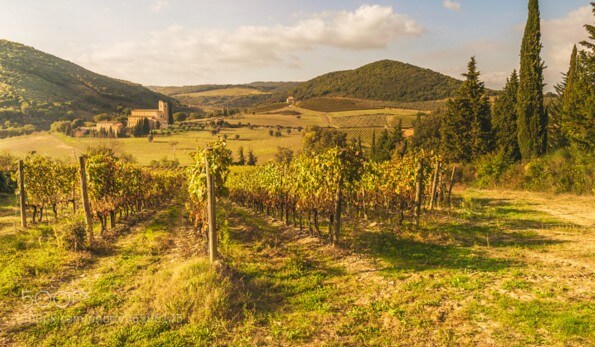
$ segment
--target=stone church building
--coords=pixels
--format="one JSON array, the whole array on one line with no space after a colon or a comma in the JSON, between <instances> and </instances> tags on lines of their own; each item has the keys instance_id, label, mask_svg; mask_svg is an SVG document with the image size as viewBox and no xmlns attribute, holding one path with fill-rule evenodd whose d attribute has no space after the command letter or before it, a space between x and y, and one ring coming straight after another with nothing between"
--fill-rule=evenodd
<instances>
[{"instance_id":1,"label":"stone church building","mask_svg":"<svg viewBox=\"0 0 595 347\"><path fill-rule=\"evenodd\" d=\"M130 116L128 118L128 127L132 128L138 123L142 121L146 118L149 122L151 129L165 129L169 126L168 122L168 118L171 111L169 103L165 101L159 101L158 105L158 109L133 109Z\"/></svg>"}]
</instances>

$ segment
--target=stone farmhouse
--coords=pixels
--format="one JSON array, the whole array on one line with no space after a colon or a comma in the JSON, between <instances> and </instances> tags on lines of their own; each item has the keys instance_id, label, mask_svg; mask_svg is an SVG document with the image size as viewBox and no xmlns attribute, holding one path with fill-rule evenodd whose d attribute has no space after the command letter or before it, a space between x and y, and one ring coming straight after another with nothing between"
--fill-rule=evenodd
<instances>
[{"instance_id":1,"label":"stone farmhouse","mask_svg":"<svg viewBox=\"0 0 595 347\"><path fill-rule=\"evenodd\" d=\"M122 133L124 126L122 123L113 121L103 121L105 122L100 122L96 124L95 130L99 133L102 129L103 130L107 133L111 132L117 136L118 135Z\"/></svg>"}]
</instances>

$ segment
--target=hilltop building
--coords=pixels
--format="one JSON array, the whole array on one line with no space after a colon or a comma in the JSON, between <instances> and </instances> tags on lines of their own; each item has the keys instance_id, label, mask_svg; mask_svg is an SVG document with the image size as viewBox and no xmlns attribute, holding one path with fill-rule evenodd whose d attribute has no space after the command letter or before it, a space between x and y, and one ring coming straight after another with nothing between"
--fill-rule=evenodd
<instances>
[{"instance_id":1,"label":"hilltop building","mask_svg":"<svg viewBox=\"0 0 595 347\"><path fill-rule=\"evenodd\" d=\"M151 129L164 129L169 127L168 120L170 112L170 106L168 102L164 101L159 101L158 105L158 109L133 109L130 116L128 118L128 127L132 128L138 123L142 121L146 118L149 122Z\"/></svg>"},{"instance_id":2,"label":"hilltop building","mask_svg":"<svg viewBox=\"0 0 595 347\"><path fill-rule=\"evenodd\" d=\"M94 130L98 133L113 134L113 136L118 137L123 133L124 128L124 124L114 121L103 121L105 122L101 122L97 123Z\"/></svg>"}]
</instances>

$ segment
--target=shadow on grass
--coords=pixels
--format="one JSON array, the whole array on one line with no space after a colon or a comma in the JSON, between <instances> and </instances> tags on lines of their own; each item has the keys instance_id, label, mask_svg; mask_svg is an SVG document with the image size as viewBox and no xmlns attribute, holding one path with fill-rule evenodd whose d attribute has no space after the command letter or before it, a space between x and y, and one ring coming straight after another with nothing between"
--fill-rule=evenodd
<instances>
[{"instance_id":1,"label":"shadow on grass","mask_svg":"<svg viewBox=\"0 0 595 347\"><path fill-rule=\"evenodd\" d=\"M258 319L263 324L268 324L267 317L283 312L289 303L298 301L302 305L316 305L325 301L325 295L320 292L326 293L329 289L324 283L326 278L343 275L344 271L340 268L329 266L323 260L313 259L307 255L308 249L291 245L292 235L275 226L269 224L259 216L239 209L234 209L230 218L230 238L234 244L226 257L225 263L230 264L229 270L234 281L234 290L238 290L238 296L244 296L243 308L248 308Z\"/></svg>"},{"instance_id":2,"label":"shadow on grass","mask_svg":"<svg viewBox=\"0 0 595 347\"><path fill-rule=\"evenodd\" d=\"M537 231L573 226L568 223L559 222L545 213L526 207L524 203L520 206L507 199L472 198L463 200L459 198L454 202L462 207L452 213L445 211L436 211L426 219L427 223L419 230L412 228L409 232L399 235L385 231L356 230L352 236L356 248L388 262L392 266L389 270L422 270L436 268L459 269L470 269L480 271L497 271L510 267L523 266L522 262L506 259L488 257L484 251L473 246L537 248L566 242L565 241L548 237L547 233ZM429 241L418 241L425 238Z\"/></svg>"},{"instance_id":3,"label":"shadow on grass","mask_svg":"<svg viewBox=\"0 0 595 347\"><path fill-rule=\"evenodd\" d=\"M452 216L445 211L438 211L433 215L424 231L428 233L437 233L456 241L458 245L469 246L480 244L495 247L508 247L512 246L531 247L541 247L547 245L563 243L563 241L550 238L536 231L543 230L580 227L572 223L558 221L544 212L534 210L529 207L520 206L507 199L494 199L482 198L464 199L458 198L455 203L462 206L460 210L455 211L454 215L459 217L453 220Z\"/></svg>"},{"instance_id":4,"label":"shadow on grass","mask_svg":"<svg viewBox=\"0 0 595 347\"><path fill-rule=\"evenodd\" d=\"M470 248L453 245L443 245L426 242L422 242L406 238L398 237L392 233L374 232L362 232L356 240L359 247L363 247L364 251L389 263L391 267L383 270L387 271L410 270L418 271L430 269L467 269L486 272L497 271L510 267L522 266L522 264L511 260L490 258L478 251Z\"/></svg>"}]
</instances>

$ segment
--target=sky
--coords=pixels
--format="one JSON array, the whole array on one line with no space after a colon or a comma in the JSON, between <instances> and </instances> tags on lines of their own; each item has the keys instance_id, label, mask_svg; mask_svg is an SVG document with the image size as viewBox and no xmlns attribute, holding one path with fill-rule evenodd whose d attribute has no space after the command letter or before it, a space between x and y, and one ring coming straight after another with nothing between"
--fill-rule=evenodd
<instances>
[{"instance_id":1,"label":"sky","mask_svg":"<svg viewBox=\"0 0 595 347\"><path fill-rule=\"evenodd\" d=\"M471 56L475 56L483 79L490 88L500 89L514 68L518 70L520 45L527 14L527 1L519 0L325 0L280 1L276 0L42 0L0 0L0 38L22 43L73 62L97 73L146 85L188 85L212 83L246 83L256 81L304 81L331 71L351 69L382 59L392 59L431 69L458 78L464 72ZM572 46L588 37L582 25L594 22L589 0L541 0L543 56L546 65L545 78L549 91L561 78L561 73L567 71Z\"/></svg>"}]
</instances>

